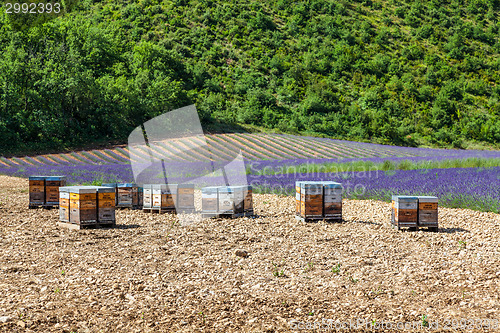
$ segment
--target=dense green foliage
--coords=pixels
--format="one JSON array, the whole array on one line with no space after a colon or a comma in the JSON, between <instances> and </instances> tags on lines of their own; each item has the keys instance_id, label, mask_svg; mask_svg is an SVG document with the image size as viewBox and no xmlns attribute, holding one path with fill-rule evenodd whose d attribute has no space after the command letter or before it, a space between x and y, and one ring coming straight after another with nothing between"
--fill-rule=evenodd
<instances>
[{"instance_id":1,"label":"dense green foliage","mask_svg":"<svg viewBox=\"0 0 500 333\"><path fill-rule=\"evenodd\" d=\"M291 133L322 134L335 137L409 145L428 144L461 146L466 142L476 141L496 144L500 142L499 69L499 0L343 1L319 0L240 1L218 2L209 0L141 1L81 0L70 13L29 28L15 28L7 14L0 13L0 142L2 151L42 147L64 147L100 140L125 139L132 128L152 117L177 107L195 102L204 123L219 121L226 124L250 124Z\"/></svg>"}]
</instances>

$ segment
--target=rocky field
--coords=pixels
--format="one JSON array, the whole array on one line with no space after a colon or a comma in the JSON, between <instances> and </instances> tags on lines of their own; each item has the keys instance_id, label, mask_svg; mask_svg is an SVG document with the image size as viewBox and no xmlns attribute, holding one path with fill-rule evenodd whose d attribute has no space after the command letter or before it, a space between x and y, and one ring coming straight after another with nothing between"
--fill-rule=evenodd
<instances>
[{"instance_id":1,"label":"rocky field","mask_svg":"<svg viewBox=\"0 0 500 333\"><path fill-rule=\"evenodd\" d=\"M0 332L265 332L338 330L348 332L378 331L421 330L437 331L497 331L500 326L500 254L499 247L500 215L475 211L441 208L439 233L396 231L389 226L389 204L385 202L344 200L344 223L302 223L294 220L294 198L271 195L254 195L257 218L213 219L182 225L170 214L155 215L129 210L118 210L116 229L68 230L57 226L58 210L28 209L28 180L0 176Z\"/></svg>"}]
</instances>

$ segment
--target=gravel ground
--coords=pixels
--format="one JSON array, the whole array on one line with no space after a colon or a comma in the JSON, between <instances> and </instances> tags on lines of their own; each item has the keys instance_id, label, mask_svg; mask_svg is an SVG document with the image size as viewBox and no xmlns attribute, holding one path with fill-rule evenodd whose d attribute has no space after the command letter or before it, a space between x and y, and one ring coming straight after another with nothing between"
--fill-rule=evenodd
<instances>
[{"instance_id":1,"label":"gravel ground","mask_svg":"<svg viewBox=\"0 0 500 333\"><path fill-rule=\"evenodd\" d=\"M333 320L332 329L351 320L351 326L344 325L340 331L370 332L365 323L374 321L379 331L399 331L405 322L411 331L410 322L421 324L423 314L435 332L445 331L444 326L460 327L460 320L469 320L461 331L480 331L500 321L499 215L460 209L440 209L440 228L438 233L397 231L389 227L389 204L375 201L344 200L344 223L302 223L294 220L294 198L271 195L254 195L257 218L211 219L183 226L171 214L153 215L131 210L120 210L117 214L118 228L74 231L56 226L58 210L28 210L28 180L0 176L0 332L206 332L279 332L302 328L316 331L313 325Z\"/></svg>"}]
</instances>

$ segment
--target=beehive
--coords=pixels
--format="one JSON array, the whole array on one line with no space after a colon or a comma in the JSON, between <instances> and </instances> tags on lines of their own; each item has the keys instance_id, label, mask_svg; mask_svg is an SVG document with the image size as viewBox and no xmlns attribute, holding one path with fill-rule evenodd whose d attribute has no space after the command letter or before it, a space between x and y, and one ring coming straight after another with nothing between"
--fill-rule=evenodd
<instances>
[{"instance_id":1,"label":"beehive","mask_svg":"<svg viewBox=\"0 0 500 333\"><path fill-rule=\"evenodd\" d=\"M153 198L152 189L153 185L151 184L144 184L143 187L143 209L146 211L150 210L153 206Z\"/></svg>"},{"instance_id":2,"label":"beehive","mask_svg":"<svg viewBox=\"0 0 500 333\"><path fill-rule=\"evenodd\" d=\"M171 211L175 210L176 206L177 198L177 193L178 185L176 184L169 184L165 185L162 185L161 190L161 210L167 211Z\"/></svg>"},{"instance_id":3,"label":"beehive","mask_svg":"<svg viewBox=\"0 0 500 333\"><path fill-rule=\"evenodd\" d=\"M153 184L151 185L152 201L152 209L160 211L174 211L177 198L177 184Z\"/></svg>"},{"instance_id":4,"label":"beehive","mask_svg":"<svg viewBox=\"0 0 500 333\"><path fill-rule=\"evenodd\" d=\"M323 184L316 182L300 182L300 216L305 219L310 218L323 218Z\"/></svg>"},{"instance_id":5,"label":"beehive","mask_svg":"<svg viewBox=\"0 0 500 333\"><path fill-rule=\"evenodd\" d=\"M210 214L217 215L219 210L218 207L219 198L218 195L218 187L203 187L201 193L202 191L202 210L203 214Z\"/></svg>"},{"instance_id":6,"label":"beehive","mask_svg":"<svg viewBox=\"0 0 500 333\"><path fill-rule=\"evenodd\" d=\"M99 186L101 187L96 187L97 197L97 219L98 223L105 224L111 223L114 224L116 220L115 215L116 198L115 193L115 189L111 187Z\"/></svg>"},{"instance_id":7,"label":"beehive","mask_svg":"<svg viewBox=\"0 0 500 333\"><path fill-rule=\"evenodd\" d=\"M118 183L117 186L117 201L116 206L119 207L123 207L132 208L133 206L133 190L134 184L128 183Z\"/></svg>"},{"instance_id":8,"label":"beehive","mask_svg":"<svg viewBox=\"0 0 500 333\"><path fill-rule=\"evenodd\" d=\"M233 198L234 196L235 213L238 214L243 214L245 211L244 207L245 203L245 199L247 194L248 189L246 188L249 186L245 186L239 185L241 186L231 186L232 190L233 189L234 193Z\"/></svg>"},{"instance_id":9,"label":"beehive","mask_svg":"<svg viewBox=\"0 0 500 333\"><path fill-rule=\"evenodd\" d=\"M59 220L63 222L69 222L70 220L70 187L60 187L59 190Z\"/></svg>"},{"instance_id":10,"label":"beehive","mask_svg":"<svg viewBox=\"0 0 500 333\"><path fill-rule=\"evenodd\" d=\"M234 189L228 186L218 187L218 213L221 214L235 214L236 212L235 203L235 199L234 195L235 193Z\"/></svg>"},{"instance_id":11,"label":"beehive","mask_svg":"<svg viewBox=\"0 0 500 333\"><path fill-rule=\"evenodd\" d=\"M392 196L392 212L391 221L392 225L398 228L405 227L418 227L418 197L414 196Z\"/></svg>"},{"instance_id":12,"label":"beehive","mask_svg":"<svg viewBox=\"0 0 500 333\"><path fill-rule=\"evenodd\" d=\"M418 196L418 225L423 227L438 228L438 198L434 196Z\"/></svg>"},{"instance_id":13,"label":"beehive","mask_svg":"<svg viewBox=\"0 0 500 333\"><path fill-rule=\"evenodd\" d=\"M323 200L324 204L323 211L323 216L327 219L333 219L342 220L342 186L340 183L330 182L324 182L323 185Z\"/></svg>"},{"instance_id":14,"label":"beehive","mask_svg":"<svg viewBox=\"0 0 500 333\"><path fill-rule=\"evenodd\" d=\"M115 204L118 200L118 194L117 187L117 183L103 183L102 186L106 187L110 187L114 189L115 195Z\"/></svg>"},{"instance_id":15,"label":"beehive","mask_svg":"<svg viewBox=\"0 0 500 333\"><path fill-rule=\"evenodd\" d=\"M70 222L76 224L84 225L93 224L97 224L97 192L95 186L74 186L70 188Z\"/></svg>"},{"instance_id":16,"label":"beehive","mask_svg":"<svg viewBox=\"0 0 500 333\"><path fill-rule=\"evenodd\" d=\"M162 198L161 193L162 195L162 186L165 186L161 184L153 184L151 185L152 191L152 209L159 210L161 209Z\"/></svg>"},{"instance_id":17,"label":"beehive","mask_svg":"<svg viewBox=\"0 0 500 333\"><path fill-rule=\"evenodd\" d=\"M45 205L55 206L59 204L59 188L66 185L66 177L62 176L47 176L45 179Z\"/></svg>"},{"instance_id":18,"label":"beehive","mask_svg":"<svg viewBox=\"0 0 500 333\"><path fill-rule=\"evenodd\" d=\"M139 186L138 186L134 184L132 188L132 207L136 209L143 207L143 187Z\"/></svg>"},{"instance_id":19,"label":"beehive","mask_svg":"<svg viewBox=\"0 0 500 333\"><path fill-rule=\"evenodd\" d=\"M194 203L194 184L179 184L177 188L177 200L176 209L179 211L194 211L195 208Z\"/></svg>"},{"instance_id":20,"label":"beehive","mask_svg":"<svg viewBox=\"0 0 500 333\"><path fill-rule=\"evenodd\" d=\"M295 186L296 194L295 199L296 207L295 214L296 216L300 216L301 210L301 181L296 181Z\"/></svg>"},{"instance_id":21,"label":"beehive","mask_svg":"<svg viewBox=\"0 0 500 333\"><path fill-rule=\"evenodd\" d=\"M44 205L45 203L45 176L29 176L29 207Z\"/></svg>"},{"instance_id":22,"label":"beehive","mask_svg":"<svg viewBox=\"0 0 500 333\"><path fill-rule=\"evenodd\" d=\"M248 217L248 215L252 215L254 214L253 207L253 189L251 185L245 185L243 186L244 194L244 201L243 208L244 212Z\"/></svg>"}]
</instances>

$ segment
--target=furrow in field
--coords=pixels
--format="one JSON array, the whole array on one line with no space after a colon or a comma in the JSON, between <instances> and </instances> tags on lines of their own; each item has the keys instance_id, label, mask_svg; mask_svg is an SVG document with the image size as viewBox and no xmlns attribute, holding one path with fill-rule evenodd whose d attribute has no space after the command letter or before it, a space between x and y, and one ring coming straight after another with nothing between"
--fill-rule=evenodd
<instances>
[{"instance_id":1,"label":"furrow in field","mask_svg":"<svg viewBox=\"0 0 500 333\"><path fill-rule=\"evenodd\" d=\"M122 159L124 162L129 161L129 159L128 155L124 154L123 151L120 150L120 148L115 148L117 149L107 150L105 151L109 151L110 154L114 154L118 157Z\"/></svg>"},{"instance_id":2,"label":"furrow in field","mask_svg":"<svg viewBox=\"0 0 500 333\"><path fill-rule=\"evenodd\" d=\"M21 165L20 163L16 161L12 158L10 158L9 161L12 165L12 166L16 166L16 167Z\"/></svg>"},{"instance_id":3,"label":"furrow in field","mask_svg":"<svg viewBox=\"0 0 500 333\"><path fill-rule=\"evenodd\" d=\"M308 152L301 150L297 149L289 143L285 141L277 141L273 135L265 134L259 135L258 133L255 138L262 142L270 148L275 148L293 158L309 158L314 157L314 152Z\"/></svg>"},{"instance_id":4,"label":"furrow in field","mask_svg":"<svg viewBox=\"0 0 500 333\"><path fill-rule=\"evenodd\" d=\"M303 150L309 151L314 155L313 158L318 159L328 158L332 158L332 154L328 154L330 153L323 147L316 147L312 145L308 142L302 143L300 143L288 137L274 136L274 140L279 143L285 141L295 149L301 151L305 151Z\"/></svg>"},{"instance_id":5,"label":"furrow in field","mask_svg":"<svg viewBox=\"0 0 500 333\"><path fill-rule=\"evenodd\" d=\"M242 147L245 151L248 150L261 155L262 156L264 156L264 159L282 159L284 158L280 155L274 152L269 151L253 140L252 139L239 136L239 134L235 133L236 134L232 134L231 138L238 142Z\"/></svg>"},{"instance_id":6,"label":"furrow in field","mask_svg":"<svg viewBox=\"0 0 500 333\"><path fill-rule=\"evenodd\" d=\"M299 140L294 136L290 136L286 138L300 146L304 146L305 148L310 149L315 151L320 150L327 152L322 154L327 158L341 158L346 156L345 154L340 151L337 147L333 146L320 145L320 144L315 142L312 140Z\"/></svg>"},{"instance_id":7,"label":"furrow in field","mask_svg":"<svg viewBox=\"0 0 500 333\"><path fill-rule=\"evenodd\" d=\"M193 145L185 141L187 140L179 140L177 144L181 147L182 147L186 148L185 152L191 156L193 157L194 161L201 162L199 161L204 161L208 159L211 160L213 159L208 150L210 146L206 147L207 151L206 150L207 156L205 156L198 150L201 148L193 149Z\"/></svg>"},{"instance_id":8,"label":"furrow in field","mask_svg":"<svg viewBox=\"0 0 500 333\"><path fill-rule=\"evenodd\" d=\"M270 158L260 152L253 149L252 148L242 144L243 143L236 141L232 134L221 134L218 138L226 143L231 147L235 147L235 149L240 150L245 158L248 159L252 159L256 160L264 158L265 159L266 159Z\"/></svg>"},{"instance_id":9,"label":"furrow in field","mask_svg":"<svg viewBox=\"0 0 500 333\"><path fill-rule=\"evenodd\" d=\"M54 161L54 163L58 165L61 164L68 164L68 163L65 159L60 156L60 154L50 154L46 155L50 160Z\"/></svg>"},{"instance_id":10,"label":"furrow in field","mask_svg":"<svg viewBox=\"0 0 500 333\"><path fill-rule=\"evenodd\" d=\"M298 137L294 137L294 141L295 140L301 143L306 143L320 149L324 149L328 151L333 153L338 158L352 158L359 157L359 155L355 154L349 150L345 149L345 147L337 144L333 142L327 142L316 140L310 140L303 138Z\"/></svg>"},{"instance_id":11,"label":"furrow in field","mask_svg":"<svg viewBox=\"0 0 500 333\"><path fill-rule=\"evenodd\" d=\"M241 137L249 141L255 142L261 149L266 151L271 152L280 156L279 159L290 159L298 157L296 153L285 147L280 146L265 138L265 136L253 135L242 134Z\"/></svg>"},{"instance_id":12,"label":"furrow in field","mask_svg":"<svg viewBox=\"0 0 500 333\"><path fill-rule=\"evenodd\" d=\"M207 137L207 143L209 148L213 155L217 156L217 154L221 154L225 159L234 159L234 158L240 150L243 152L240 147L236 144L232 144L228 142L219 136L212 135ZM227 151L235 153L231 155L227 153Z\"/></svg>"},{"instance_id":13,"label":"furrow in field","mask_svg":"<svg viewBox=\"0 0 500 333\"><path fill-rule=\"evenodd\" d=\"M5 157L0 157L0 163L1 165L5 165L5 166L9 167L13 166L9 163L8 159L4 158Z\"/></svg>"},{"instance_id":14,"label":"furrow in field","mask_svg":"<svg viewBox=\"0 0 500 333\"><path fill-rule=\"evenodd\" d=\"M82 163L85 164L93 164L93 162L87 158L83 156L82 156L76 152L72 152L68 154Z\"/></svg>"},{"instance_id":15,"label":"furrow in field","mask_svg":"<svg viewBox=\"0 0 500 333\"><path fill-rule=\"evenodd\" d=\"M154 144L158 150L157 150L160 155L170 156L175 158L174 160L184 161L191 162L193 161L193 158L187 154L182 150L172 144L168 144L164 142L154 142ZM172 160L172 158L170 158L166 160Z\"/></svg>"},{"instance_id":16,"label":"furrow in field","mask_svg":"<svg viewBox=\"0 0 500 333\"><path fill-rule=\"evenodd\" d=\"M274 135L269 138L278 144L288 145L297 152L299 153L298 158L327 158L332 156L324 152L324 147L312 145L309 141L305 141L301 143L294 140L291 136L287 137L278 135ZM312 155L308 157L306 154ZM310 153L304 153L308 151Z\"/></svg>"},{"instance_id":17,"label":"furrow in field","mask_svg":"<svg viewBox=\"0 0 500 333\"><path fill-rule=\"evenodd\" d=\"M114 164L118 163L122 163L122 161L111 156L107 154L103 151L99 150L92 150L92 152L93 154L106 162Z\"/></svg>"},{"instance_id":18,"label":"furrow in field","mask_svg":"<svg viewBox=\"0 0 500 333\"><path fill-rule=\"evenodd\" d=\"M79 164L83 163L83 162L75 157L69 153L62 153L61 156L62 156L66 159L67 159L69 163L74 164Z\"/></svg>"},{"instance_id":19,"label":"furrow in field","mask_svg":"<svg viewBox=\"0 0 500 333\"><path fill-rule=\"evenodd\" d=\"M89 163L91 164L99 164L99 159L98 159L88 152L86 151L80 151L75 153L77 154L77 155L86 159L91 162Z\"/></svg>"},{"instance_id":20,"label":"furrow in field","mask_svg":"<svg viewBox=\"0 0 500 333\"><path fill-rule=\"evenodd\" d=\"M188 138L186 138L182 139L183 144L189 147L191 152L195 153L199 155L198 160L201 161L212 160L214 156L213 157L213 153L210 152L209 147L206 143L201 140L196 139L192 137Z\"/></svg>"},{"instance_id":21,"label":"furrow in field","mask_svg":"<svg viewBox=\"0 0 500 333\"><path fill-rule=\"evenodd\" d=\"M255 152L265 156L265 159L275 159L282 160L284 155L277 152L271 151L262 146L263 145L259 141L255 140L251 137L243 137L236 133L232 135L233 139L237 141L246 149L250 149Z\"/></svg>"}]
</instances>

